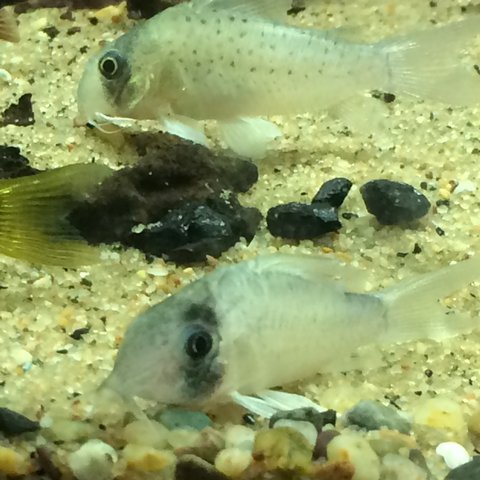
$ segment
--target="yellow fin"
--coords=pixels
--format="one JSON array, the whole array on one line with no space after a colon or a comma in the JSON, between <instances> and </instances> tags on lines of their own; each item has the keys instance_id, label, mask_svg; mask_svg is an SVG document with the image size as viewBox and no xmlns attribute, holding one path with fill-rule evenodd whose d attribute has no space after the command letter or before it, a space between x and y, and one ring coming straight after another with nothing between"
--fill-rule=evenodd
<instances>
[{"instance_id":1,"label":"yellow fin","mask_svg":"<svg viewBox=\"0 0 480 480\"><path fill-rule=\"evenodd\" d=\"M8 8L0 8L0 39L14 43L19 42L20 39L18 26L16 20L12 11Z\"/></svg>"},{"instance_id":2,"label":"yellow fin","mask_svg":"<svg viewBox=\"0 0 480 480\"><path fill-rule=\"evenodd\" d=\"M65 267L74 267L99 262L99 251L80 237L77 231L66 218L74 206L100 183L113 172L108 167L96 164L78 164L59 168L32 176L4 180L0 180L0 253L11 257L38 264L55 265Z\"/></svg>"}]
</instances>

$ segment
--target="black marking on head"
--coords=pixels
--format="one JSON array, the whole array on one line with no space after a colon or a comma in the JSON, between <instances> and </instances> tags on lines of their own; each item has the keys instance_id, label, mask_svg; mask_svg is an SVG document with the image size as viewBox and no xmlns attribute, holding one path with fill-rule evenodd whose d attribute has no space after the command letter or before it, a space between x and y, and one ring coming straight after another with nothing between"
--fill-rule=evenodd
<instances>
[{"instance_id":1,"label":"black marking on head","mask_svg":"<svg viewBox=\"0 0 480 480\"><path fill-rule=\"evenodd\" d=\"M187 323L184 350L185 394L187 398L197 399L208 396L214 392L222 380L224 369L218 360L219 354L219 347L221 339L219 335L219 321L213 307L208 304L212 301L207 299L205 303L192 304L185 312L183 318Z\"/></svg>"},{"instance_id":2,"label":"black marking on head","mask_svg":"<svg viewBox=\"0 0 480 480\"><path fill-rule=\"evenodd\" d=\"M121 53L116 49L112 49L103 54L98 61L98 68L103 80L103 86L107 93L116 104L120 103L122 95L131 77L131 70L126 56Z\"/></svg>"},{"instance_id":3,"label":"black marking on head","mask_svg":"<svg viewBox=\"0 0 480 480\"><path fill-rule=\"evenodd\" d=\"M193 304L185 313L185 321L191 323L196 322L200 322L207 325L216 326L218 325L218 320L215 313L214 309L210 306L205 304Z\"/></svg>"}]
</instances>

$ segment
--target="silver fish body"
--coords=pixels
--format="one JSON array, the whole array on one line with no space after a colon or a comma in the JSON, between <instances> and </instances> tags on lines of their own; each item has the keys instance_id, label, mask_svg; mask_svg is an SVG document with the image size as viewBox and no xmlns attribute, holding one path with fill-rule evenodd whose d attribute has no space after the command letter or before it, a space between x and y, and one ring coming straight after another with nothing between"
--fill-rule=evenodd
<instances>
[{"instance_id":1,"label":"silver fish body","mask_svg":"<svg viewBox=\"0 0 480 480\"><path fill-rule=\"evenodd\" d=\"M480 101L480 82L473 69L467 70L451 54L480 32L480 20L475 17L448 26L373 44L357 43L344 38L337 32L295 27L279 20L290 4L288 0L195 0L168 9L122 36L89 61L79 86L78 99L80 121L95 123L99 113L113 120L120 117L140 119L158 119L168 131L202 143L206 141L198 120L217 120L224 140L236 153L261 155L265 152L264 144L280 134L279 129L258 117L280 114L285 115L320 111L333 108L346 112L345 101L350 105L367 92L374 89L440 100L452 104L470 104Z\"/></svg>"},{"instance_id":2,"label":"silver fish body","mask_svg":"<svg viewBox=\"0 0 480 480\"><path fill-rule=\"evenodd\" d=\"M363 294L349 291L340 277L346 277L336 263L313 257L272 255L217 269L146 311L133 321L122 344L113 370L105 385L128 397L136 396L168 404L199 405L226 401L236 393L247 395L302 379L335 367L336 360L352 353L359 347L373 343L386 343L426 337L442 338L473 327L471 319L453 320L441 311L435 300L477 278L480 261L476 258L402 284L394 288L373 294Z\"/></svg>"}]
</instances>

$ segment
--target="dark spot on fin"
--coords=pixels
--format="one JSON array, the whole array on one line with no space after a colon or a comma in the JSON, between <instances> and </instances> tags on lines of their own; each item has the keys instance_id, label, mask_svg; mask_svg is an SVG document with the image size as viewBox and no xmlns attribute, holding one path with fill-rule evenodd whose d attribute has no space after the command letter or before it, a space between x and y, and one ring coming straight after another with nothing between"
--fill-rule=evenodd
<instances>
[{"instance_id":1,"label":"dark spot on fin","mask_svg":"<svg viewBox=\"0 0 480 480\"><path fill-rule=\"evenodd\" d=\"M31 176L0 180L0 253L12 257L33 263L73 267L99 262L99 253L97 249L88 245L80 236L68 220L68 214L81 199L112 173L108 167L96 164L78 164L59 168Z\"/></svg>"}]
</instances>

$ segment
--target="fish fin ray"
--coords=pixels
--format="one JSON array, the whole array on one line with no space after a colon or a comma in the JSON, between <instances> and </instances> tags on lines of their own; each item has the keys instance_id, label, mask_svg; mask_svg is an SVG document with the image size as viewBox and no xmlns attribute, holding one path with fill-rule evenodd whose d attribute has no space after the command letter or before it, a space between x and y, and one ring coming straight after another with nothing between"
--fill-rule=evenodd
<instances>
[{"instance_id":1,"label":"fish fin ray","mask_svg":"<svg viewBox=\"0 0 480 480\"><path fill-rule=\"evenodd\" d=\"M353 292L359 292L364 290L365 284L368 280L368 272L341 262L334 257L325 255L319 256L315 255L295 254L287 254L277 253L267 256L263 256L261 261L253 260L256 264L253 268L257 268L260 272L267 270L277 273L287 274L309 279L316 282L328 280L341 282L342 286Z\"/></svg>"},{"instance_id":2,"label":"fish fin ray","mask_svg":"<svg viewBox=\"0 0 480 480\"><path fill-rule=\"evenodd\" d=\"M370 94L366 93L353 96L332 106L329 110L329 115L344 123L356 133L358 132L366 136L375 135L385 135L385 119L387 118L388 108L385 103L374 98Z\"/></svg>"},{"instance_id":3,"label":"fish fin ray","mask_svg":"<svg viewBox=\"0 0 480 480\"><path fill-rule=\"evenodd\" d=\"M434 272L406 279L395 285L382 291L377 294L385 303L387 307L386 321L388 322L387 327L379 336L379 343L387 342L394 343L429 338L436 340L440 340L471 331L478 326L478 320L466 314L454 313L448 314L441 304L439 300L459 290L480 279L480 254L467 260L459 262Z\"/></svg>"},{"instance_id":4,"label":"fish fin ray","mask_svg":"<svg viewBox=\"0 0 480 480\"><path fill-rule=\"evenodd\" d=\"M312 408L320 412L328 411L328 409L322 406L302 395L282 391L274 390L266 390L256 394L256 395L274 408L285 411L286 410L292 410L302 408Z\"/></svg>"},{"instance_id":5,"label":"fish fin ray","mask_svg":"<svg viewBox=\"0 0 480 480\"><path fill-rule=\"evenodd\" d=\"M252 396L240 394L239 392L233 392L230 396L233 401L244 408L255 414L268 419L276 413L280 411L286 411L301 408L313 408L321 413L328 410L302 395L280 391L270 390L265 390Z\"/></svg>"},{"instance_id":6,"label":"fish fin ray","mask_svg":"<svg viewBox=\"0 0 480 480\"><path fill-rule=\"evenodd\" d=\"M18 43L20 41L20 37L18 25L15 17L12 10L8 7L0 8L0 39L3 40L14 43Z\"/></svg>"},{"instance_id":7,"label":"fish fin ray","mask_svg":"<svg viewBox=\"0 0 480 480\"><path fill-rule=\"evenodd\" d=\"M260 118L254 118L243 117L230 121L223 121L218 123L222 138L230 149L237 154L246 157L254 159L260 159L265 156L270 142L283 135L281 130L273 123Z\"/></svg>"},{"instance_id":8,"label":"fish fin ray","mask_svg":"<svg viewBox=\"0 0 480 480\"><path fill-rule=\"evenodd\" d=\"M268 419L278 411L278 410L272 407L265 401L261 399L251 396L241 394L238 392L234 392L229 396L235 403L241 406L247 410L255 414Z\"/></svg>"},{"instance_id":9,"label":"fish fin ray","mask_svg":"<svg viewBox=\"0 0 480 480\"><path fill-rule=\"evenodd\" d=\"M412 34L383 41L379 44L383 50L387 66L384 85L385 91L397 94L405 94L413 97L431 100L456 106L467 106L480 102L480 78L473 61L470 67L457 54L468 46L474 37L480 34L480 16L475 16L461 21Z\"/></svg>"},{"instance_id":10,"label":"fish fin ray","mask_svg":"<svg viewBox=\"0 0 480 480\"><path fill-rule=\"evenodd\" d=\"M170 115L162 118L162 123L165 131L171 134L204 146L208 146L208 141L206 136L200 123L187 117L175 115Z\"/></svg>"},{"instance_id":11,"label":"fish fin ray","mask_svg":"<svg viewBox=\"0 0 480 480\"><path fill-rule=\"evenodd\" d=\"M0 181L0 253L15 258L38 264L72 267L95 263L100 260L98 248L89 246L67 219L68 215L78 201L113 172L108 167L97 164L80 164L60 168L30 176Z\"/></svg>"}]
</instances>

